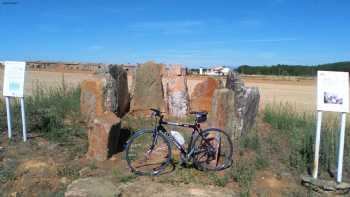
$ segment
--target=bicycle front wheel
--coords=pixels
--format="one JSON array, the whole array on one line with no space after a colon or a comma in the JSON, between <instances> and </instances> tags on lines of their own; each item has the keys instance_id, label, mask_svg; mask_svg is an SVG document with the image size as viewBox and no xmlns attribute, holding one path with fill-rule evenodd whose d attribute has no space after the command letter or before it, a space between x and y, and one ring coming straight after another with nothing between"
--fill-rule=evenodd
<instances>
[{"instance_id":1,"label":"bicycle front wheel","mask_svg":"<svg viewBox=\"0 0 350 197\"><path fill-rule=\"evenodd\" d=\"M159 132L154 132L154 130L142 130L135 133L130 139L127 145L126 150L126 160L132 172L138 175L156 175L163 171L168 164L170 163L171 159L171 149L170 144L167 138L163 133Z\"/></svg>"},{"instance_id":2,"label":"bicycle front wheel","mask_svg":"<svg viewBox=\"0 0 350 197\"><path fill-rule=\"evenodd\" d=\"M196 168L200 170L209 171L217 171L225 169L231 166L232 162L233 152L233 147L232 142L229 136L223 131L219 129L215 128L211 128L203 131L198 135L194 142L193 162Z\"/></svg>"}]
</instances>

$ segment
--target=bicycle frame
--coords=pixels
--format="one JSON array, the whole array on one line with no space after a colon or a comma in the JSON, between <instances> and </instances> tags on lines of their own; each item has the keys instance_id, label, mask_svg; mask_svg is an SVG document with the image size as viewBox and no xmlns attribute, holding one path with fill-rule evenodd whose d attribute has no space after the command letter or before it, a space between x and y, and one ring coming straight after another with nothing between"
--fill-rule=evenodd
<instances>
[{"instance_id":1,"label":"bicycle frame","mask_svg":"<svg viewBox=\"0 0 350 197\"><path fill-rule=\"evenodd\" d=\"M201 170L221 170L226 168L232 164L232 143L228 134L217 128L212 128L202 129L200 123L206 121L207 112L190 112L196 115L195 121L190 123L182 123L166 121L163 120L164 117L158 109L149 109L153 111L152 116L155 118L154 127L150 129L143 129L134 134L128 142L126 149L126 159L131 170L142 175L158 175L168 164L173 163L172 146L176 146L180 153L179 164L189 164ZM187 146L181 143L184 141L180 139L177 140L177 136L172 133L167 131L167 127L164 125L167 125L192 129L192 133L189 140L187 140ZM231 145L227 151L221 154L221 138L224 137L228 142L223 144ZM146 152L140 152L138 148L140 146L144 146ZM156 163L152 162L148 163L149 158L156 159ZM141 138L145 134L152 139ZM139 143L133 143L136 139L141 139ZM140 157L140 162L135 158ZM160 165L157 167L152 167L153 165ZM155 152L154 157L150 155ZM129 155L130 149L132 153ZM134 155L132 151L136 151ZM142 168L139 170L135 168ZM161 140L163 142L157 142Z\"/></svg>"},{"instance_id":2,"label":"bicycle frame","mask_svg":"<svg viewBox=\"0 0 350 197\"><path fill-rule=\"evenodd\" d=\"M160 118L154 130L156 132L162 132L169 137L169 138L176 146L178 150L188 158L191 156L194 150L192 149L192 145L194 138L194 137L197 132L200 136L202 129L200 128L200 124L196 122L193 124L183 123L179 123L173 122L163 121L163 116L160 116ZM191 128L192 130L192 132L190 140L186 151L186 148L179 143L163 126L163 125L167 125L186 128Z\"/></svg>"}]
</instances>

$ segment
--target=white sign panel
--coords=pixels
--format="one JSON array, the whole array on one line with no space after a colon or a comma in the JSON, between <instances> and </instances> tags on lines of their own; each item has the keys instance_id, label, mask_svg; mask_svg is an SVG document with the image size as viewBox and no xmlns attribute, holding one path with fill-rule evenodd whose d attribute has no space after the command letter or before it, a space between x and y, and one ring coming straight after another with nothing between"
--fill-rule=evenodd
<instances>
[{"instance_id":1,"label":"white sign panel","mask_svg":"<svg viewBox=\"0 0 350 197\"><path fill-rule=\"evenodd\" d=\"M317 82L317 110L323 111L344 112L349 112L349 73L345 72L322 71L318 71Z\"/></svg>"},{"instance_id":2,"label":"white sign panel","mask_svg":"<svg viewBox=\"0 0 350 197\"><path fill-rule=\"evenodd\" d=\"M24 62L5 61L4 63L5 67L4 75L3 92L3 96L16 97L23 97L24 82L25 70L26 63Z\"/></svg>"}]
</instances>

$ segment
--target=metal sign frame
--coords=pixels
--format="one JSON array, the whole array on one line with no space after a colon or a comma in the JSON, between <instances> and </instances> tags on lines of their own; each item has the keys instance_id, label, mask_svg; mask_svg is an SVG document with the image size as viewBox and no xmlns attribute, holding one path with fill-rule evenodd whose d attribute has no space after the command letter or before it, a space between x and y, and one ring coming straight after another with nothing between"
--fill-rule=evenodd
<instances>
[{"instance_id":1,"label":"metal sign frame","mask_svg":"<svg viewBox=\"0 0 350 197\"><path fill-rule=\"evenodd\" d=\"M8 134L8 138L11 139L13 135L12 132L12 122L11 103L11 98L17 98L14 96L5 96L6 110L7 116ZM23 138L24 143L25 142L27 141L27 131L26 124L25 109L24 96L23 94L20 98L19 96L21 108L22 132ZM7 62L0 62L4 64L6 70L6 66ZM25 62L18 62L24 64L25 66ZM9 62L12 63L17 63L15 62ZM5 81L5 76L4 78ZM24 90L23 86L22 87ZM4 74L5 75L5 71Z\"/></svg>"},{"instance_id":2,"label":"metal sign frame","mask_svg":"<svg viewBox=\"0 0 350 197\"><path fill-rule=\"evenodd\" d=\"M336 182L341 184L342 180L343 163L344 151L345 134L346 124L346 114L349 110L348 107L348 103L343 107L335 107L335 109L330 108L329 107L327 111L339 112L341 121L340 121L339 144L338 143L337 173ZM318 173L319 160L320 142L321 138L322 120L322 114L324 110L320 110L323 108L317 105L318 110L317 111L317 122L315 142L315 148L313 172L313 178L317 179ZM348 88L349 80L349 73L345 72L329 72L330 74L334 74L338 75L338 77L342 74L344 75L346 80L345 83L348 83L344 86L347 90L344 91L349 91L349 86ZM318 94L317 96L318 100L318 105L321 104L320 99L323 95L318 95L324 93L321 91L319 91L320 87L319 80L320 73L321 74L327 73L327 71L318 71ZM345 98L348 99L349 97L349 92L345 92ZM347 100L343 102L348 102L348 100ZM333 85L335 84L330 84Z\"/></svg>"},{"instance_id":3,"label":"metal sign frame","mask_svg":"<svg viewBox=\"0 0 350 197\"><path fill-rule=\"evenodd\" d=\"M342 180L343 163L344 151L345 134L346 122L346 114L347 113L343 112L340 114L341 118L340 126L339 141L338 149L337 168L337 176L336 181L341 184ZM322 119L322 111L318 111L317 114L317 124L316 133L315 146L314 163L313 174L313 178L317 179L318 175L319 158L320 142L321 137Z\"/></svg>"}]
</instances>

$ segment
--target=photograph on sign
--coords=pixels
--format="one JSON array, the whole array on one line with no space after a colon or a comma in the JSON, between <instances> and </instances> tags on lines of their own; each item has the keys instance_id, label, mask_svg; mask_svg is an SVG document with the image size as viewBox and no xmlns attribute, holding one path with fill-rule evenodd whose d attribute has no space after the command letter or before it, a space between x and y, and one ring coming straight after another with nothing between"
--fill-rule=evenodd
<instances>
[{"instance_id":1,"label":"photograph on sign","mask_svg":"<svg viewBox=\"0 0 350 197\"><path fill-rule=\"evenodd\" d=\"M318 71L317 80L317 110L323 111L344 112L349 112L349 73L345 72L322 71Z\"/></svg>"},{"instance_id":2,"label":"photograph on sign","mask_svg":"<svg viewBox=\"0 0 350 197\"><path fill-rule=\"evenodd\" d=\"M23 62L6 61L4 64L5 66L3 88L3 96L16 97L23 97L24 82L25 72L25 68L26 64L27 63Z\"/></svg>"}]
</instances>

